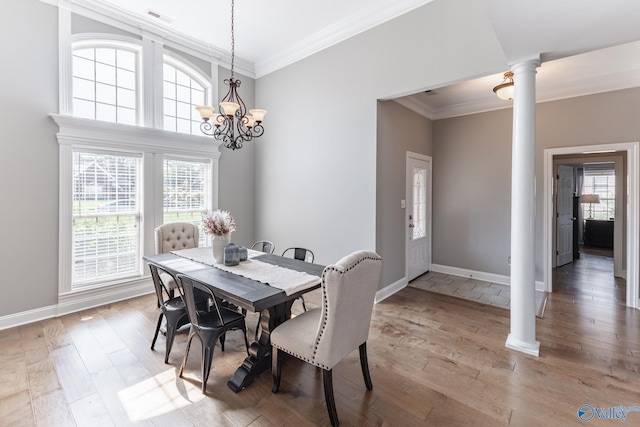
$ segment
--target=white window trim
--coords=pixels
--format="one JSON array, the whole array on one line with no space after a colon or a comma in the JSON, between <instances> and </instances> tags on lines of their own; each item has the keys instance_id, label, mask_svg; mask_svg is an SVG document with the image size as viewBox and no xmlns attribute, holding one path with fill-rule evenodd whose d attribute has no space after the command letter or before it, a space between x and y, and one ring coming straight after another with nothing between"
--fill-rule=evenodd
<instances>
[{"instance_id":1,"label":"white window trim","mask_svg":"<svg viewBox=\"0 0 640 427\"><path fill-rule=\"evenodd\" d=\"M152 254L154 249L153 230L162 223L162 160L164 156L206 159L211 162L210 175L211 185L209 197L213 206L218 206L219 145L206 136L183 134L153 129L78 118L71 116L52 114L53 120L58 124L59 162L60 171L59 186L59 267L58 292L61 299L71 296L85 298L87 294L106 287L110 289L138 284L149 274L145 269L140 278L117 281L87 287L80 290L72 290L72 221L73 217L72 190L73 186L72 165L72 156L74 148L98 149L141 154L143 161L142 182L141 186L143 207L152 207L143 210L141 220L142 254ZM68 301L67 305L74 305L75 301Z\"/></svg>"}]
</instances>

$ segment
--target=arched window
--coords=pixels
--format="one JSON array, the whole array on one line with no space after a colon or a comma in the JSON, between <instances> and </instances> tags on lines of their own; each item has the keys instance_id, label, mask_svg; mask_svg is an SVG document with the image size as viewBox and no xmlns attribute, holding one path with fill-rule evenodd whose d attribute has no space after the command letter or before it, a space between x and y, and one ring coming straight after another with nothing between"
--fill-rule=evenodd
<instances>
[{"instance_id":1,"label":"arched window","mask_svg":"<svg viewBox=\"0 0 640 427\"><path fill-rule=\"evenodd\" d=\"M200 127L201 119L195 107L201 105L207 105L211 86L205 77L186 64L165 54L163 68L163 130L175 131L183 133L201 135Z\"/></svg>"},{"instance_id":2,"label":"arched window","mask_svg":"<svg viewBox=\"0 0 640 427\"><path fill-rule=\"evenodd\" d=\"M140 113L139 108L139 47L127 43L95 41L88 40L74 43L72 49L72 107L74 116L117 123L135 125L139 124Z\"/></svg>"}]
</instances>

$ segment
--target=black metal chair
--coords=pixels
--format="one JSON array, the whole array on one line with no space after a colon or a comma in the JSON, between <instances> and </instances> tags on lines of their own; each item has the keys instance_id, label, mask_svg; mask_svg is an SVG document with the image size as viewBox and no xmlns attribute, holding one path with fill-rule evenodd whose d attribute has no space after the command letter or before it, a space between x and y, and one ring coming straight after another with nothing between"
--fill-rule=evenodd
<instances>
[{"instance_id":1,"label":"black metal chair","mask_svg":"<svg viewBox=\"0 0 640 427\"><path fill-rule=\"evenodd\" d=\"M206 393L206 386L212 363L215 344L219 338L222 351L224 351L225 333L231 330L242 330L247 353L249 348L246 332L245 317L240 313L218 305L218 300L209 288L182 275L178 275L177 279L181 286L181 290L191 324L185 355L178 375L182 377L193 338L197 337L202 343L202 362L201 366L202 376L202 394ZM194 288L209 294L210 305L214 310L205 313L198 310L194 296Z\"/></svg>"},{"instance_id":2,"label":"black metal chair","mask_svg":"<svg viewBox=\"0 0 640 427\"><path fill-rule=\"evenodd\" d=\"M253 244L253 245L251 249L256 250L267 253L268 254L273 254L273 253L275 249L275 245L270 241L258 241Z\"/></svg>"},{"instance_id":3,"label":"black metal chair","mask_svg":"<svg viewBox=\"0 0 640 427\"><path fill-rule=\"evenodd\" d=\"M173 297L173 290L170 291L162 280L161 275L165 277L173 277L169 272L159 267L150 264L150 268L157 299L157 306L160 312L154 336L151 345L151 349L153 350L159 333L161 328L163 317L166 319L166 334L165 363L168 363L169 354L170 354L176 331L189 322L185 305L181 297Z\"/></svg>"},{"instance_id":4,"label":"black metal chair","mask_svg":"<svg viewBox=\"0 0 640 427\"><path fill-rule=\"evenodd\" d=\"M282 254L283 257L289 256L292 254L294 259L301 260L306 262L313 263L314 261L314 253L310 250L305 248L297 247L292 247L285 250ZM307 309L303 295L299 297L302 304L304 312L308 310Z\"/></svg>"}]
</instances>

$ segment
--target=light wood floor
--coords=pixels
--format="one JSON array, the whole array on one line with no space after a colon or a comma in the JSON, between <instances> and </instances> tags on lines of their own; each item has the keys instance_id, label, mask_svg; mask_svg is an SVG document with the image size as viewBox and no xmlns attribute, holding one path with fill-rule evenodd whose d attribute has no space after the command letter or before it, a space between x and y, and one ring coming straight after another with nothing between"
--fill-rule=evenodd
<instances>
[{"instance_id":1,"label":"light wood floor","mask_svg":"<svg viewBox=\"0 0 640 427\"><path fill-rule=\"evenodd\" d=\"M581 404L603 407L640 405L640 312L624 307L624 282L612 278L609 258L584 253L576 264L559 268L554 277L556 290L549 298L544 319L537 319L537 338L541 343L540 358L532 357L504 348L509 328L509 311L409 287L375 306L368 346L373 388L369 393L364 387L356 350L333 370L338 414L343 426L383 425L388 426L552 426L585 425L576 415ZM0 332L0 425L82 426L125 425L166 426L284 426L328 425L319 370L293 359L284 360L281 393L272 395L270 374L264 375L248 388L236 395L224 384L244 357L239 333L228 333L226 352L216 352L206 397L200 393L199 344L194 344L184 379L177 378L177 370L185 349L186 333L178 335L168 366L163 363L164 338L158 339L156 352L149 349L156 318L153 297L147 296ZM640 425L640 412L630 412L624 425ZM590 426L619 425L620 421L593 419ZM317 293L306 298L309 305L317 305ZM250 317L247 324L252 328L256 318Z\"/></svg>"}]
</instances>

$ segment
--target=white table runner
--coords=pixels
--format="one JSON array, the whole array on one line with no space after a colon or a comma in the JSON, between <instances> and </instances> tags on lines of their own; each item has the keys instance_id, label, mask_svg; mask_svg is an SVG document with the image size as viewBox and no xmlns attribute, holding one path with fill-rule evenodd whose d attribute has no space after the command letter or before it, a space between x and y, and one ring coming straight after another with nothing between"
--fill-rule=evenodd
<instances>
[{"instance_id":1,"label":"white table runner","mask_svg":"<svg viewBox=\"0 0 640 427\"><path fill-rule=\"evenodd\" d=\"M281 289L288 295L298 292L317 285L321 282L321 278L306 273L259 261L259 260L252 259L265 253L248 249L248 259L235 266L228 266L218 263L213 259L212 247L200 247L170 252L176 255L225 271Z\"/></svg>"}]
</instances>

